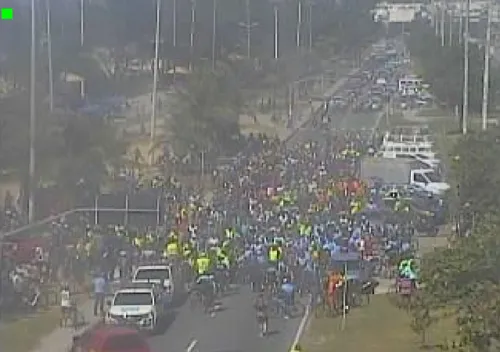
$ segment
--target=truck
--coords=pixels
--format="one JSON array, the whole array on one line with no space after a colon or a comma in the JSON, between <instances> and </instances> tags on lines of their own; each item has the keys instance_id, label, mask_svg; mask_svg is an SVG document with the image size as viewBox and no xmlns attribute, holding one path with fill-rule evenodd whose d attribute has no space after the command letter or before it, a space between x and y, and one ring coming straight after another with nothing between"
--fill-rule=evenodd
<instances>
[{"instance_id":1,"label":"truck","mask_svg":"<svg viewBox=\"0 0 500 352\"><path fill-rule=\"evenodd\" d=\"M366 181L377 179L382 180L384 184L412 185L427 192L440 196L450 189L450 185L442 181L434 169L430 168L421 168L416 166L413 160L400 158L394 159L390 159L374 157L367 157L362 160L360 170L361 178Z\"/></svg>"}]
</instances>

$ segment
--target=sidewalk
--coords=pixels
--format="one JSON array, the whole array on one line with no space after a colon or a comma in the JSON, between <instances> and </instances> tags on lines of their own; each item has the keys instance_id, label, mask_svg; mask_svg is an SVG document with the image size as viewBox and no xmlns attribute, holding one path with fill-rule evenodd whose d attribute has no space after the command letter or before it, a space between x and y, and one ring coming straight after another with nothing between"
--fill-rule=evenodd
<instances>
[{"instance_id":1,"label":"sidewalk","mask_svg":"<svg viewBox=\"0 0 500 352\"><path fill-rule=\"evenodd\" d=\"M73 336L75 336L98 323L100 321L100 317L95 317L93 314L93 300L91 299L78 306L78 311L83 317L85 323L82 327L76 330L71 327L62 328L58 327L51 333L41 339L37 348L36 348L30 352L64 352L68 351L72 344L73 340Z\"/></svg>"}]
</instances>

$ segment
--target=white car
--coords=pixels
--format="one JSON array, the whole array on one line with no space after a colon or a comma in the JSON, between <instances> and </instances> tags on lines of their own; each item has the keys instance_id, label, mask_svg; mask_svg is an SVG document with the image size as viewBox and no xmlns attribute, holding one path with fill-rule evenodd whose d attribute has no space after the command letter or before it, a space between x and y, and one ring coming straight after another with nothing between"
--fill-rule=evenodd
<instances>
[{"instance_id":1,"label":"white car","mask_svg":"<svg viewBox=\"0 0 500 352\"><path fill-rule=\"evenodd\" d=\"M175 274L173 270L172 265L168 264L154 264L152 265L142 265L138 266L133 275L132 280L133 283L146 283L155 284L159 286L164 291L163 293L168 301L171 302L176 294L177 294L176 289L174 274Z\"/></svg>"},{"instance_id":2,"label":"white car","mask_svg":"<svg viewBox=\"0 0 500 352\"><path fill-rule=\"evenodd\" d=\"M133 285L133 286L120 289L115 293L105 319L106 324L132 325L142 330L154 331L162 317L166 314L168 307L160 290L156 289L153 285Z\"/></svg>"}]
</instances>

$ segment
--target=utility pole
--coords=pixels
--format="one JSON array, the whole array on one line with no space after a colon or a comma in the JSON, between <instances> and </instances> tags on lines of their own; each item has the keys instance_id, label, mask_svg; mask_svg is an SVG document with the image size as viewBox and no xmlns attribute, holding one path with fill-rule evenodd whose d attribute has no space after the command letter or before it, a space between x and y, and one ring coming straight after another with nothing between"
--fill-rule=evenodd
<instances>
[{"instance_id":1,"label":"utility pole","mask_svg":"<svg viewBox=\"0 0 500 352\"><path fill-rule=\"evenodd\" d=\"M52 51L51 28L51 13L50 0L46 0L47 22L46 21L47 31L47 45L48 63L49 85L49 107L51 113L54 109L54 103L53 72Z\"/></svg>"},{"instance_id":2,"label":"utility pole","mask_svg":"<svg viewBox=\"0 0 500 352\"><path fill-rule=\"evenodd\" d=\"M298 11L297 24L296 43L296 47L300 49L301 37L302 17L302 2L299 0L298 5Z\"/></svg>"},{"instance_id":3,"label":"utility pole","mask_svg":"<svg viewBox=\"0 0 500 352\"><path fill-rule=\"evenodd\" d=\"M251 22L250 0L246 0L245 3L245 13L246 17L245 22L240 22L238 23L240 27L241 27L245 30L246 36L246 55L248 60L252 59L251 58L251 32L256 25L257 27L258 23L256 22Z\"/></svg>"},{"instance_id":4,"label":"utility pole","mask_svg":"<svg viewBox=\"0 0 500 352\"><path fill-rule=\"evenodd\" d=\"M453 46L453 37L454 19L454 8L450 7L449 10L449 46Z\"/></svg>"},{"instance_id":5,"label":"utility pole","mask_svg":"<svg viewBox=\"0 0 500 352\"><path fill-rule=\"evenodd\" d=\"M441 9L441 17L440 26L441 42L441 46L444 47L445 45L445 21L446 9L443 3L443 7Z\"/></svg>"},{"instance_id":6,"label":"utility pole","mask_svg":"<svg viewBox=\"0 0 500 352\"><path fill-rule=\"evenodd\" d=\"M175 58L176 54L177 34L177 0L173 0L172 22L172 44L174 53L173 58L173 80L175 83L176 73L176 62Z\"/></svg>"},{"instance_id":7,"label":"utility pole","mask_svg":"<svg viewBox=\"0 0 500 352\"><path fill-rule=\"evenodd\" d=\"M156 0L156 18L155 41L155 53L153 73L153 85L151 115L150 138L151 148L150 152L151 164L154 164L154 156L153 149L155 141L156 131L156 123L157 101L158 68L159 64L160 25L161 4L161 0Z\"/></svg>"},{"instance_id":8,"label":"utility pole","mask_svg":"<svg viewBox=\"0 0 500 352\"><path fill-rule=\"evenodd\" d=\"M81 0L80 3L80 46L83 47L84 43L84 0Z\"/></svg>"},{"instance_id":9,"label":"utility pole","mask_svg":"<svg viewBox=\"0 0 500 352\"><path fill-rule=\"evenodd\" d=\"M463 22L464 0L460 0L460 6L459 11L460 9L459 24L459 33L458 37L459 41L459 44L462 44L463 36Z\"/></svg>"},{"instance_id":10,"label":"utility pole","mask_svg":"<svg viewBox=\"0 0 500 352\"><path fill-rule=\"evenodd\" d=\"M250 59L251 57L251 20L250 5L250 1L246 0L245 5L246 18L246 22L247 50L247 59Z\"/></svg>"},{"instance_id":11,"label":"utility pole","mask_svg":"<svg viewBox=\"0 0 500 352\"><path fill-rule=\"evenodd\" d=\"M309 50L310 54L312 52L313 42L313 7L314 5L312 1L310 0L309 3L309 18L308 22L309 28Z\"/></svg>"},{"instance_id":12,"label":"utility pole","mask_svg":"<svg viewBox=\"0 0 500 352\"><path fill-rule=\"evenodd\" d=\"M485 131L487 130L488 106L489 84L489 72L491 41L491 26L493 6L491 0L488 4L487 15L486 40L485 49L483 81L483 86L482 109L482 130Z\"/></svg>"},{"instance_id":13,"label":"utility pole","mask_svg":"<svg viewBox=\"0 0 500 352\"><path fill-rule=\"evenodd\" d=\"M216 64L216 37L217 17L217 0L213 0L213 8L212 29L212 68L215 72Z\"/></svg>"},{"instance_id":14,"label":"utility pole","mask_svg":"<svg viewBox=\"0 0 500 352\"><path fill-rule=\"evenodd\" d=\"M36 108L35 104L36 100L35 94L36 70L36 25L35 4L35 0L31 0L31 37L30 60L30 122L29 129L30 127L29 136L29 188L28 211L28 219L31 224L35 218L35 194L37 185L35 172L36 160L36 155L35 151L36 145Z\"/></svg>"},{"instance_id":15,"label":"utility pole","mask_svg":"<svg viewBox=\"0 0 500 352\"><path fill-rule=\"evenodd\" d=\"M465 19L464 42L464 69L463 92L463 100L462 123L462 131L463 135L467 135L468 125L468 92L469 70L469 27L470 5L470 0L466 0L466 14Z\"/></svg>"},{"instance_id":16,"label":"utility pole","mask_svg":"<svg viewBox=\"0 0 500 352\"><path fill-rule=\"evenodd\" d=\"M194 42L195 30L196 10L196 0L191 0L191 13L190 34L190 56L189 69L191 72L193 68L194 50Z\"/></svg>"},{"instance_id":17,"label":"utility pole","mask_svg":"<svg viewBox=\"0 0 500 352\"><path fill-rule=\"evenodd\" d=\"M273 10L274 14L274 59L278 61L279 55L279 18L278 5L274 4Z\"/></svg>"},{"instance_id":18,"label":"utility pole","mask_svg":"<svg viewBox=\"0 0 500 352\"><path fill-rule=\"evenodd\" d=\"M438 7L435 1L434 0L432 1L433 17L433 22L435 31L435 35L438 36L439 34L439 17L438 19L439 14L438 11Z\"/></svg>"}]
</instances>

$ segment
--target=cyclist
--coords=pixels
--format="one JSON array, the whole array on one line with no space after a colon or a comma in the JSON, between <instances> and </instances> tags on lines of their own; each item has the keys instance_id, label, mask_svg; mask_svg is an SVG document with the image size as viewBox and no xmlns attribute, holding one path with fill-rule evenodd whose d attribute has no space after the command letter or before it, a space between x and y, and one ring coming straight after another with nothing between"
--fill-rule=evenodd
<instances>
[{"instance_id":1,"label":"cyclist","mask_svg":"<svg viewBox=\"0 0 500 352\"><path fill-rule=\"evenodd\" d=\"M259 326L260 330L260 333L262 337L266 335L268 330L268 305L264 295L263 292L260 292L255 302L254 306L256 310L256 314L257 322Z\"/></svg>"}]
</instances>

